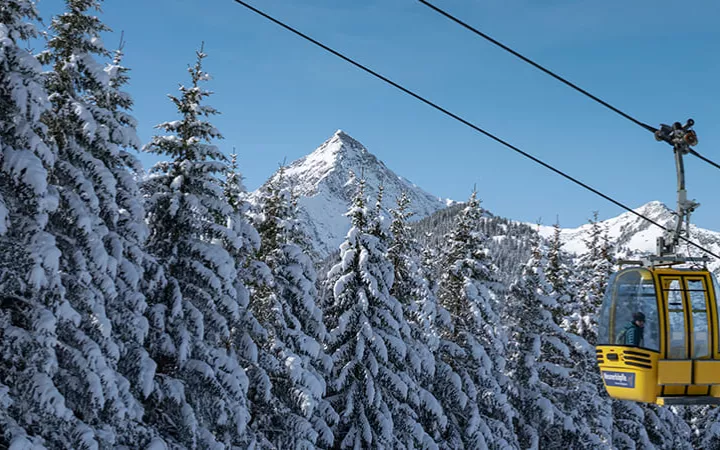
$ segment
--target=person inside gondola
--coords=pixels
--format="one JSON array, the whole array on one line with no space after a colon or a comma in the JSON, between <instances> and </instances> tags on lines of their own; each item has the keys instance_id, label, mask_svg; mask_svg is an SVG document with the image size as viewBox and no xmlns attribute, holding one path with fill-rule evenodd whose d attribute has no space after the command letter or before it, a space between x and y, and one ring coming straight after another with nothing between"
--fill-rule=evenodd
<instances>
[{"instance_id":1,"label":"person inside gondola","mask_svg":"<svg viewBox=\"0 0 720 450\"><path fill-rule=\"evenodd\" d=\"M641 312L637 312L633 314L632 321L626 325L626 326L621 332L617 340L618 344L630 346L637 346L639 347L643 345L644 335L643 337L645 321L645 315Z\"/></svg>"}]
</instances>

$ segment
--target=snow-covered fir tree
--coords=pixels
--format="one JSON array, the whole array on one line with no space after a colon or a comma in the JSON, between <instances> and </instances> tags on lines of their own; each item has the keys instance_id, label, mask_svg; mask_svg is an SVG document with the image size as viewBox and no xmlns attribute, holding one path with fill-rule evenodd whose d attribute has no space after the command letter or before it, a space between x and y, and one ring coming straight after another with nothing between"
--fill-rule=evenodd
<instances>
[{"instance_id":1,"label":"snow-covered fir tree","mask_svg":"<svg viewBox=\"0 0 720 450\"><path fill-rule=\"evenodd\" d=\"M620 449L692 449L691 428L681 417L668 407L617 400L613 400L613 445ZM709 442L704 442L700 448L716 448ZM704 443L711 446L706 447Z\"/></svg>"},{"instance_id":2,"label":"snow-covered fir tree","mask_svg":"<svg viewBox=\"0 0 720 450\"><path fill-rule=\"evenodd\" d=\"M547 256L542 258L545 276L549 284L543 292L554 299L556 306L549 309L555 323L560 325L564 333L570 359L573 363L570 375L573 384L572 395L573 418L580 433L578 437L583 440L577 442L578 448L606 448L612 444L612 413L611 402L604 389L597 367L595 356L595 348L583 338L570 331L572 322L567 319L566 312L573 310L576 299L572 258L562 250L559 226L556 221L553 234L548 243Z\"/></svg>"},{"instance_id":3,"label":"snow-covered fir tree","mask_svg":"<svg viewBox=\"0 0 720 450\"><path fill-rule=\"evenodd\" d=\"M57 160L48 180L59 191L59 207L49 218L48 229L55 237L61 255L59 268L65 293L57 300L58 369L53 378L74 416L74 432L52 437L55 445L70 446L122 445L149 439L151 434L136 424L142 421L143 407L132 394L129 381L119 373L118 366L124 354L124 339L140 341L137 329L124 334L113 326L131 317L140 325L143 301L136 291L139 277L138 251L144 237L136 187L128 170L135 169L134 162L125 149L137 146L133 119L123 111L131 105L131 99L117 89L125 81L116 64L107 67L95 59L110 57L98 35L107 29L93 11L99 10L100 2L92 0L66 0L66 13L53 18L48 48L40 58L54 69L45 76L45 83L51 102L51 110L41 117L57 150ZM126 312L126 317L114 317L114 312Z\"/></svg>"},{"instance_id":4,"label":"snow-covered fir tree","mask_svg":"<svg viewBox=\"0 0 720 450\"><path fill-rule=\"evenodd\" d=\"M582 380L583 384L578 384L577 398L583 400L576 403L578 410L585 419L588 427L605 441L609 438L616 448L627 448L633 442L647 442L647 435L642 424L644 419L641 406L626 402L615 403L608 395L597 367L595 348L597 337L597 312L600 308L610 273L612 260L610 254L607 236L597 218L599 213L595 212L590 220L591 230L589 237L583 240L587 250L578 260L570 277L561 286L567 292L559 299L565 310L565 316L561 323L565 330L578 336L573 352L573 358L576 362L577 379ZM557 226L550 246L556 247L559 240Z\"/></svg>"},{"instance_id":5,"label":"snow-covered fir tree","mask_svg":"<svg viewBox=\"0 0 720 450\"><path fill-rule=\"evenodd\" d=\"M695 448L692 443L692 431L691 427L678 412L677 407L660 406L659 405L644 405L646 410L645 419L644 423L649 436L650 441L658 448L668 448L684 450L690 450Z\"/></svg>"},{"instance_id":6,"label":"snow-covered fir tree","mask_svg":"<svg viewBox=\"0 0 720 450\"><path fill-rule=\"evenodd\" d=\"M242 238L227 223L234 212L224 196L220 180L226 171L226 158L213 142L223 136L207 119L218 112L203 102L211 93L200 86L211 77L201 67L206 55L202 48L197 53L196 63L188 68L191 79L190 86L180 85L180 96L170 96L181 118L157 126L168 134L153 137L144 150L170 159L155 164L143 187L147 204L147 218L150 230L148 248L162 263L168 281L161 296L152 299L151 315L156 331L149 346L157 367L155 387L147 402L149 410L146 419L160 430L168 444L197 448L220 448L224 446L247 446L246 428L250 419L247 403L248 378L236 355L234 336L240 326L246 298L239 298L236 262L227 248L238 248Z\"/></svg>"},{"instance_id":7,"label":"snow-covered fir tree","mask_svg":"<svg viewBox=\"0 0 720 450\"><path fill-rule=\"evenodd\" d=\"M686 407L684 411L685 420L691 428L692 438L692 443L694 448L706 448L711 449L720 448L720 409L716 406L703 406L692 408Z\"/></svg>"},{"instance_id":8,"label":"snow-covered fir tree","mask_svg":"<svg viewBox=\"0 0 720 450\"><path fill-rule=\"evenodd\" d=\"M437 448L433 436L438 437L438 427L443 427L446 419L442 413L442 409L433 395L419 383L421 377L428 385L434 374L434 358L430 348L413 336L414 331L421 332L410 325L408 314L415 314L421 302L415 302L409 296L401 300L393 294L396 286L393 272L393 282L389 290L390 295L398 301L402 309L395 314L398 319L401 338L406 345L405 366L398 368L397 375L407 387L407 402L396 403L397 408L392 412L396 438L410 448ZM397 220L397 210L393 215L393 220L390 224L382 209L384 187L381 183L378 189L375 205L370 215L369 233L377 238L392 266L392 253L398 249L390 250L396 242L392 230L393 224L398 232L403 225ZM397 286L401 290L406 290L409 280L404 280L405 286ZM428 425L428 430L422 425L423 421ZM405 201L404 210L410 202ZM421 280L413 280L420 285ZM428 335L427 339L431 340L432 336ZM410 246L407 241L408 251Z\"/></svg>"},{"instance_id":9,"label":"snow-covered fir tree","mask_svg":"<svg viewBox=\"0 0 720 450\"><path fill-rule=\"evenodd\" d=\"M275 395L271 378L274 374L283 373L282 364L272 351L273 337L264 324L270 313L276 309L276 299L272 290L274 283L270 268L257 257L261 244L261 239L256 229L249 220L250 210L246 189L242 182L243 178L238 169L237 156L234 151L222 185L227 202L231 205L230 227L238 237L234 242L225 243L235 262L237 273L235 285L240 306L240 318L238 326L233 329L231 341L233 352L248 376L248 389L247 393L250 418L247 430L246 446L256 448L274 448L274 440L285 435L277 425L278 411L284 410L282 400Z\"/></svg>"},{"instance_id":10,"label":"snow-covered fir tree","mask_svg":"<svg viewBox=\"0 0 720 450\"><path fill-rule=\"evenodd\" d=\"M388 249L388 257L394 268L394 282L390 292L402 304L404 316L407 320L409 335L402 337L408 346L407 359L410 372L417 389L409 393L408 400L418 414L419 420L424 429L435 441L439 441L448 421L439 403L432 393L433 383L435 376L435 354L439 345L439 338L436 326L438 311L437 301L421 266L421 250L418 242L413 236L408 221L414 214L409 210L410 202L406 192L402 192L398 198L396 207L390 211L392 218L390 229L390 245Z\"/></svg>"},{"instance_id":11,"label":"snow-covered fir tree","mask_svg":"<svg viewBox=\"0 0 720 450\"><path fill-rule=\"evenodd\" d=\"M72 415L53 381L57 371L55 302L63 294L58 271L60 254L53 236L46 231L48 215L56 210L58 201L56 188L47 184L48 171L52 170L56 156L53 147L47 143L46 129L40 122L40 116L48 111L47 94L42 83L40 63L20 43L36 36L34 22L38 17L34 2L27 0L7 0L0 8L0 249L0 386L0 448L32 448L32 444L55 443L62 442L59 435L73 430Z\"/></svg>"},{"instance_id":12,"label":"snow-covered fir tree","mask_svg":"<svg viewBox=\"0 0 720 450\"><path fill-rule=\"evenodd\" d=\"M409 303L412 299L415 277L415 271L418 267L417 260L419 256L419 244L412 236L408 221L414 214L408 209L411 203L406 192L402 192L396 200L396 207L390 211L392 218L390 229L392 236L392 241L388 249L388 257L393 265L395 272L394 283L391 292L403 303Z\"/></svg>"},{"instance_id":13,"label":"snow-covered fir tree","mask_svg":"<svg viewBox=\"0 0 720 450\"><path fill-rule=\"evenodd\" d=\"M317 293L315 286L317 276L311 260L303 251L296 241L302 241L294 208L293 197L283 177L284 171L282 167L278 175L261 188L254 223L261 239L258 258L268 266L272 273L272 283L265 295L265 301L272 299L271 307L266 309L261 321L269 333L266 351L272 354L275 364L267 369L272 377L272 393L278 400L277 409L270 412L272 416L264 419L273 427L266 431L269 440L278 448L311 448L332 446L334 439L331 428L338 416L324 397L326 393L325 377L332 369L332 362L323 347L326 335L322 312L316 303Z\"/></svg>"},{"instance_id":14,"label":"snow-covered fir tree","mask_svg":"<svg viewBox=\"0 0 720 450\"><path fill-rule=\"evenodd\" d=\"M146 274L145 267L157 265L145 252L145 242L148 236L148 228L145 222L145 211L137 180L144 174L139 162L130 150L138 151L141 146L135 130L137 121L128 113L134 102L129 94L121 90L129 82L128 69L122 65L124 44L121 40L120 46L114 53L113 59L104 69L110 79L108 85L92 92L90 109L98 118L98 128L103 131L96 140L106 140L102 143L109 151L104 157L106 164L116 181L116 199L118 210L108 225L109 232L105 239L105 244L116 267L114 268L117 298L107 306L114 332L121 342L119 369L131 384L131 389L135 396L144 399L149 395L156 366L143 346L149 331L149 324L145 314L147 307L144 280L148 277L152 280L153 276ZM129 430L126 443L135 444L151 438L154 432L135 425L133 430Z\"/></svg>"},{"instance_id":15,"label":"snow-covered fir tree","mask_svg":"<svg viewBox=\"0 0 720 450\"><path fill-rule=\"evenodd\" d=\"M445 236L446 248L440 256L441 278L437 295L439 303L450 315L439 324L441 341L438 353L434 394L441 404L448 418L448 424L443 445L448 448L511 448L516 445L511 421L516 414L508 400L506 393L505 360L504 356L505 340L498 315L495 310L498 299L492 288L498 287L493 275L493 267L485 245L486 238L480 231L481 210L474 190L469 200L456 219L455 227Z\"/></svg>"},{"instance_id":16,"label":"snow-covered fir tree","mask_svg":"<svg viewBox=\"0 0 720 450\"><path fill-rule=\"evenodd\" d=\"M246 188L243 182L243 177L239 170L239 165L237 160L238 156L234 147L227 167L225 178L220 182L223 189L224 196L234 212L240 212L242 209L244 197L246 194ZM243 210L242 213L247 212Z\"/></svg>"},{"instance_id":17,"label":"snow-covered fir tree","mask_svg":"<svg viewBox=\"0 0 720 450\"><path fill-rule=\"evenodd\" d=\"M662 449L693 449L690 425L670 407L612 399L612 421L613 429L612 433L613 445L620 449L651 449L655 448ZM704 446L700 448L714 448Z\"/></svg>"},{"instance_id":18,"label":"snow-covered fir tree","mask_svg":"<svg viewBox=\"0 0 720 450\"><path fill-rule=\"evenodd\" d=\"M587 425L604 440L609 437L614 444L617 436L614 418L616 411L611 400L605 390L603 382L597 367L595 348L597 337L597 312L600 308L612 266L609 248L603 249L603 246L608 246L607 233L601 226L597 219L599 213L595 212L590 220L591 228L590 236L583 241L588 251L580 257L574 268L574 272L564 287L568 291L560 300L564 304L565 316L562 322L563 328L579 337L574 349L574 358L576 362L576 370L580 380L588 384L579 384L578 398L585 399L583 403L577 402L578 410L584 410Z\"/></svg>"},{"instance_id":19,"label":"snow-covered fir tree","mask_svg":"<svg viewBox=\"0 0 720 450\"><path fill-rule=\"evenodd\" d=\"M590 408L603 401L596 395L587 398L588 387L583 374L577 372L573 349L579 338L568 333L555 321L562 316L556 313L560 310L559 293L552 288L552 284L546 275L545 268L559 267L543 255L539 239L534 239L534 251L519 280L510 286L503 319L509 331L508 358L508 368L513 387L511 398L518 414L515 421L515 429L521 448L553 448L562 449L601 448L609 445L608 433L597 433L598 428L593 426L592 419L580 413L585 409ZM579 409L577 402L581 399L590 403Z\"/></svg>"},{"instance_id":20,"label":"snow-covered fir tree","mask_svg":"<svg viewBox=\"0 0 720 450\"><path fill-rule=\"evenodd\" d=\"M333 361L329 400L340 416L335 433L335 447L340 448L407 448L422 434L422 428L414 420L411 408L407 403L408 387L405 366L407 348L402 339L402 329L405 325L400 304L389 292L393 284L394 272L381 238L368 232L374 224L364 197L365 180L360 179L348 214L351 220L351 228L340 248L340 260L327 274L332 287L334 302L327 313L329 326L327 349Z\"/></svg>"},{"instance_id":21,"label":"snow-covered fir tree","mask_svg":"<svg viewBox=\"0 0 720 450\"><path fill-rule=\"evenodd\" d=\"M612 248L607 233L598 220L598 213L596 210L590 220L591 230L588 238L584 241L587 251L580 257L576 267L575 295L569 313L570 326L573 332L587 340L591 345L595 345L597 340L597 313L601 306L609 278L614 269L614 258Z\"/></svg>"},{"instance_id":22,"label":"snow-covered fir tree","mask_svg":"<svg viewBox=\"0 0 720 450\"><path fill-rule=\"evenodd\" d=\"M546 276L552 287L554 292L561 295L566 294L569 288L567 285L567 280L570 274L570 270L562 248L563 244L561 240L561 229L558 219L553 226L553 234L549 240L547 253Z\"/></svg>"}]
</instances>

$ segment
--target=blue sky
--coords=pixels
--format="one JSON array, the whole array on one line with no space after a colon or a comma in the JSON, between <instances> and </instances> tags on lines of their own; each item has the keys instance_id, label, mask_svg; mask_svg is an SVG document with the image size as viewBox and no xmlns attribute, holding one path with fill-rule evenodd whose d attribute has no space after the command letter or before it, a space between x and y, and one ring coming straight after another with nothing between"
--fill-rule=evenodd
<instances>
[{"instance_id":1,"label":"blue sky","mask_svg":"<svg viewBox=\"0 0 720 450\"><path fill-rule=\"evenodd\" d=\"M101 17L116 33L105 36L106 47L114 48L123 29L127 42L125 63L132 69L129 90L134 97L140 137L146 143L154 132L153 125L177 117L166 95L188 80L186 70L202 40L209 55L205 68L215 77L208 87L216 92L209 102L223 113L214 122L226 138L218 144L228 153L236 146L247 187L255 190L285 159L290 162L314 150L338 128L347 131L395 171L435 195L464 201L476 184L484 207L497 214L522 221L553 223L557 215L564 227L579 226L597 209L603 219L623 211L392 88L255 15L230 0L125 0L105 2ZM478 38L413 0L254 0L253 4L625 203L635 207L657 199L675 207L675 170L671 147L655 142L652 135ZM571 0L435 0L437 4L652 126L694 117L700 141L697 151L720 162L720 1L700 0L687 4L666 0L607 1ZM720 172L694 157L686 162L689 196L702 204L693 219L700 226L720 230L720 199L716 193ZM38 7L45 20L63 8L61 0L40 0ZM153 162L143 156L146 167Z\"/></svg>"}]
</instances>

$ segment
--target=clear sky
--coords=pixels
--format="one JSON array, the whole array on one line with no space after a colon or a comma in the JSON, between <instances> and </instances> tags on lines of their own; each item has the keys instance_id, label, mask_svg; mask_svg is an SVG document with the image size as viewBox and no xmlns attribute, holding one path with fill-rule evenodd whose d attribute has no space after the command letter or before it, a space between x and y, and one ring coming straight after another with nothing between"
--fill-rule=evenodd
<instances>
[{"instance_id":1,"label":"clear sky","mask_svg":"<svg viewBox=\"0 0 720 450\"><path fill-rule=\"evenodd\" d=\"M290 162L312 151L339 128L345 130L397 172L437 196L464 201L476 183L484 207L497 214L518 220L553 224L557 214L563 227L581 226L595 209L603 219L622 213L619 208L561 178L283 30L229 0L112 0L105 2L102 18L116 33L104 37L107 47L114 48L123 29L127 40L125 62L132 70L129 91L134 97L140 137L147 143L156 123L177 118L166 95L188 80L186 70L202 40L209 56L205 67L215 78L207 86L216 92L209 102L224 114L214 122L226 138L219 144L228 153L236 146L247 187L255 190L285 159ZM654 199L675 207L675 170L671 147L656 142L652 135L441 17L414 0L249 0L256 6L354 58L634 208ZM698 152L720 162L720 2L713 0L686 2L663 0L547 0L434 0L437 4L652 126L694 117L700 141ZM720 230L720 171L693 157L686 162L689 196L703 204L693 217L699 226ZM38 7L45 20L62 8L62 0L40 0ZM146 167L153 162L143 156Z\"/></svg>"}]
</instances>

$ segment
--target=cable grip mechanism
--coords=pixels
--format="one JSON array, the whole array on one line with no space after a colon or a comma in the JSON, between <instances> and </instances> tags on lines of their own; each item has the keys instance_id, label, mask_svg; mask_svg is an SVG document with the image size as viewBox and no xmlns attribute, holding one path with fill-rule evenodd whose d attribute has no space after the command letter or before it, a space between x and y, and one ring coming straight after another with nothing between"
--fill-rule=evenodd
<instances>
[{"instance_id":1,"label":"cable grip mechanism","mask_svg":"<svg viewBox=\"0 0 720 450\"><path fill-rule=\"evenodd\" d=\"M685 182L685 176L683 156L691 152L691 148L699 143L696 133L692 128L695 120L689 118L684 126L678 121L671 125L661 124L659 129L654 133L656 140L666 142L672 146L675 155L677 178L677 219L675 227L657 239L657 251L658 257L677 257L677 248L681 236L688 237L690 230L690 217L692 213L700 204L694 200L688 200Z\"/></svg>"}]
</instances>

